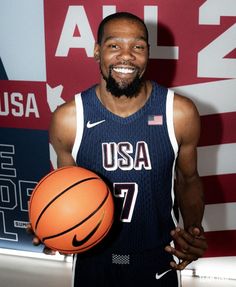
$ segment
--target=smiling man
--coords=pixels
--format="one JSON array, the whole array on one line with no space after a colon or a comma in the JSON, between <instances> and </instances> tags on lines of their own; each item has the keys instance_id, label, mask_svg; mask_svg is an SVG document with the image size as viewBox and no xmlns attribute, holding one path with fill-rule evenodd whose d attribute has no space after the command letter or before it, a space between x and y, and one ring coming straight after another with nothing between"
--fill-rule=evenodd
<instances>
[{"instance_id":1,"label":"smiling man","mask_svg":"<svg viewBox=\"0 0 236 287\"><path fill-rule=\"evenodd\" d=\"M144 29L143 24L132 20L127 23L127 19L120 18L107 25L101 26L98 32L98 40L94 50L95 57L100 63L100 67L101 73L105 81L102 85L106 84L106 90L116 97L125 96L129 98L134 97L139 93L142 86L144 84L143 75L146 69L148 58L149 49L148 40L148 33L146 29ZM138 30L137 24L140 26ZM129 33L132 29L133 33Z\"/></svg>"},{"instance_id":2,"label":"smiling man","mask_svg":"<svg viewBox=\"0 0 236 287\"><path fill-rule=\"evenodd\" d=\"M99 245L84 253L74 257L73 280L74 287L136 286L163 286L174 287L179 286L178 270L182 270L191 262L202 256L207 247L203 229L201 224L204 210L203 191L197 169L197 154L196 149L200 132L200 122L198 112L191 101L152 81L144 80L149 55L148 32L144 22L133 14L121 12L109 16L102 21L98 30L97 42L94 49L94 57L100 67L101 73L100 83L75 96L74 100L59 107L53 115L50 130L50 139L58 157L58 166L77 165L87 168L99 174L107 183L113 192L116 211L114 224L109 234ZM174 210L174 201L177 201L184 223L184 228L178 228ZM176 190L174 190L174 177L176 181ZM173 247L176 242L178 248Z\"/></svg>"}]
</instances>

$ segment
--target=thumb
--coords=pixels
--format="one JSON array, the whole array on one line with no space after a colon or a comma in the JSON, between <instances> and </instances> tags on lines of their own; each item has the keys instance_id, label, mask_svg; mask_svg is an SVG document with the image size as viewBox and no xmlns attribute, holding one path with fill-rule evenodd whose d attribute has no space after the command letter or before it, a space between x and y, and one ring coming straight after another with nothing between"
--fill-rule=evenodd
<instances>
[{"instance_id":1,"label":"thumb","mask_svg":"<svg viewBox=\"0 0 236 287\"><path fill-rule=\"evenodd\" d=\"M193 236L195 237L200 236L201 232L201 229L195 226L192 226L188 228L188 232Z\"/></svg>"}]
</instances>

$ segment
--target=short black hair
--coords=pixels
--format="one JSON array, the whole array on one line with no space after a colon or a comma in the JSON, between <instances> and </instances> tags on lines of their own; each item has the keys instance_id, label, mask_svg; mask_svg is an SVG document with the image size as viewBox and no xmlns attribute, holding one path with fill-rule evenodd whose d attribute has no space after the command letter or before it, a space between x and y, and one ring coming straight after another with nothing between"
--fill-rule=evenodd
<instances>
[{"instance_id":1,"label":"short black hair","mask_svg":"<svg viewBox=\"0 0 236 287\"><path fill-rule=\"evenodd\" d=\"M146 40L148 44L148 31L146 25L142 19L135 15L131 13L127 12L117 12L106 17L102 20L98 28L97 35L97 42L100 46L101 44L104 32L104 28L107 23L112 20L117 19L125 19L135 21L141 24L144 28L146 36Z\"/></svg>"}]
</instances>

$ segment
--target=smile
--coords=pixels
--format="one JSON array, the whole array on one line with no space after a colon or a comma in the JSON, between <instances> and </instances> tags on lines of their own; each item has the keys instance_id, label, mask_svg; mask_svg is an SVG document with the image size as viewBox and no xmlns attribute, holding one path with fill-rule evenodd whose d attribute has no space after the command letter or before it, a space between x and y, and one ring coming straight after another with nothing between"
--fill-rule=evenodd
<instances>
[{"instance_id":1,"label":"smile","mask_svg":"<svg viewBox=\"0 0 236 287\"><path fill-rule=\"evenodd\" d=\"M116 73L127 74L131 74L135 72L135 68L127 67L113 67L113 69Z\"/></svg>"}]
</instances>

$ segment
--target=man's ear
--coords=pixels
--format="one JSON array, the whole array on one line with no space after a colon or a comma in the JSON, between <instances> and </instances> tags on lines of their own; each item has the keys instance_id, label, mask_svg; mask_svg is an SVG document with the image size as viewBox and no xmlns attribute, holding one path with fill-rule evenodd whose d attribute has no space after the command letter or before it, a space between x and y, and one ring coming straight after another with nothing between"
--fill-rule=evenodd
<instances>
[{"instance_id":1,"label":"man's ear","mask_svg":"<svg viewBox=\"0 0 236 287\"><path fill-rule=\"evenodd\" d=\"M100 60L100 48L99 44L96 43L94 49L94 58L96 62L99 62Z\"/></svg>"}]
</instances>

